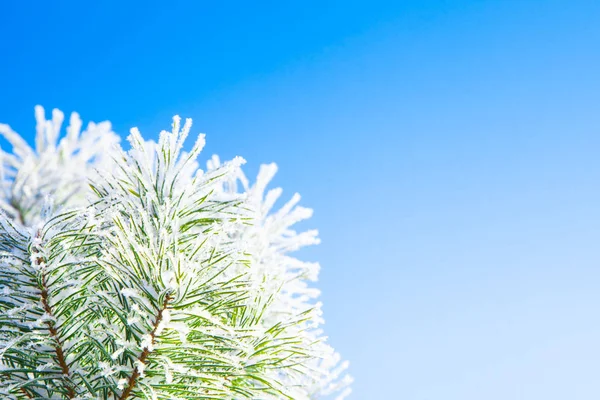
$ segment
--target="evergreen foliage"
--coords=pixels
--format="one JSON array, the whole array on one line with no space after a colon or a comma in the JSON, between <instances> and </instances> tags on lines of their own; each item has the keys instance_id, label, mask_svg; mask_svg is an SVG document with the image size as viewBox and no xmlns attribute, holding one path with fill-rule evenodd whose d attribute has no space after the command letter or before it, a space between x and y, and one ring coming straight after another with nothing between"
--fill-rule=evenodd
<instances>
[{"instance_id":1,"label":"evergreen foliage","mask_svg":"<svg viewBox=\"0 0 600 400\"><path fill-rule=\"evenodd\" d=\"M189 152L182 150L192 124L189 119L181 126L179 117L174 117L171 132L162 131L157 143L144 140L136 128L131 130L129 151L123 150L109 123L89 124L83 132L80 117L73 112L64 138L59 135L64 115L56 109L48 121L40 106L36 107L37 130L34 149L8 126L0 124L0 132L13 149L0 153L0 399L94 399L111 400L144 399L160 400L193 399L342 399L350 392L347 365L324 340L318 290L310 286L317 278L320 266L293 258L290 253L306 245L318 244L317 231L295 232L292 225L311 216L311 210L298 206L298 194L277 211L272 211L282 189L266 189L276 170L275 164L261 166L256 182L251 185L240 169L245 160L238 158L222 164L214 155L205 170L199 169L197 160L205 141L201 134Z\"/></svg>"}]
</instances>

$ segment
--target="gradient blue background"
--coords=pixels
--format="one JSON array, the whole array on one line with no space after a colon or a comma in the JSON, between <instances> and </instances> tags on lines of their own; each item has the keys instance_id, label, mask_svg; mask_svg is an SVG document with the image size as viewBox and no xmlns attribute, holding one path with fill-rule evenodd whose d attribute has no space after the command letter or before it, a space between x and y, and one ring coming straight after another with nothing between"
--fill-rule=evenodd
<instances>
[{"instance_id":1,"label":"gradient blue background","mask_svg":"<svg viewBox=\"0 0 600 400\"><path fill-rule=\"evenodd\" d=\"M600 1L416 1L307 1L298 2L61 2L0 2L0 119L32 139L34 104L79 111L85 121L110 119L123 136L135 125L150 137L169 125L172 114L195 118L194 131L208 133L205 159L215 152L226 158L239 154L246 158L251 176L262 162L276 161L281 166L275 184L283 186L288 196L298 190L304 203L317 211L306 227L319 227L324 244L304 252L302 257L322 262L321 285L331 343L352 362L351 372L356 379L352 399L465 400L595 399L600 396L600 52Z\"/></svg>"}]
</instances>

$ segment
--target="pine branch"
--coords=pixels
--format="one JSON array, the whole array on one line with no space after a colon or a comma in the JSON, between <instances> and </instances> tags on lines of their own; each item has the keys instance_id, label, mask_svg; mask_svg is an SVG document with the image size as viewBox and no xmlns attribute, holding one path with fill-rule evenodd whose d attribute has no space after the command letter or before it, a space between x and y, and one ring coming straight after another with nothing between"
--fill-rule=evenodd
<instances>
[{"instance_id":1,"label":"pine branch","mask_svg":"<svg viewBox=\"0 0 600 400\"><path fill-rule=\"evenodd\" d=\"M182 148L191 126L191 119L181 127L179 116L173 119L172 132L161 132L158 143L145 141L136 129L131 130L129 151L122 150L108 123L92 124L82 133L79 116L72 114L66 137L58 138L64 115L56 109L46 121L42 107L36 107L37 129L35 150L6 125L0 124L0 133L13 145L13 154L0 150L0 382L0 399L25 399L170 400L233 399L343 399L348 395L351 378L344 373L347 365L324 341L318 291L309 283L316 280L320 266L295 259L288 253L319 242L316 231L296 233L291 226L311 216L311 210L296 206L300 198L297 194L277 211L271 211L282 190L265 190L276 170L275 164L262 166L255 184L251 186L239 167L244 163L240 157L222 165L216 156L211 159L207 172L199 169L196 160L205 142L202 134L187 154Z\"/></svg>"},{"instance_id":2,"label":"pine branch","mask_svg":"<svg viewBox=\"0 0 600 400\"><path fill-rule=\"evenodd\" d=\"M71 374L69 366L66 361L63 346L57 329L55 325L55 317L52 309L49 303L49 288L46 274L43 269L45 262L44 257L40 256L34 256L36 265L41 269L41 284L40 288L41 292L41 300L42 306L49 318L45 323L52 339L56 343L54 348L58 365L60 366L62 373L66 378L64 384L67 394L68 399L72 399L76 397L76 393L69 381ZM37 231L35 238L41 240L41 232Z\"/></svg>"},{"instance_id":3,"label":"pine branch","mask_svg":"<svg viewBox=\"0 0 600 400\"><path fill-rule=\"evenodd\" d=\"M167 308L172 298L170 295L166 295L161 309L159 309L157 316L153 324L153 328L149 335L150 335L151 339L151 344L154 345L158 328L161 323L163 319L163 314ZM122 393L118 400L126 400L130 395L134 389L137 382L137 380L140 376L140 372L138 366L136 366L132 374L128 380L128 383L125 389ZM151 350L147 347L145 347L142 352L140 356L138 357L137 362L144 365L148 357L151 353Z\"/></svg>"}]
</instances>

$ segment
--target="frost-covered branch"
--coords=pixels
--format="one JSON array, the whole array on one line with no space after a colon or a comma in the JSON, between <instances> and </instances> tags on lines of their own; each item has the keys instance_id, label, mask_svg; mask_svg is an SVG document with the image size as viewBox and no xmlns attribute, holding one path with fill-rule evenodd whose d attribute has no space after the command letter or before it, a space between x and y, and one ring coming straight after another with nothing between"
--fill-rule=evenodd
<instances>
[{"instance_id":1,"label":"frost-covered branch","mask_svg":"<svg viewBox=\"0 0 600 400\"><path fill-rule=\"evenodd\" d=\"M311 210L297 206L298 194L276 212L271 211L282 190L265 190L276 169L274 164L263 166L255 184L251 186L241 170L241 157L223 164L214 156L204 172L196 161L205 143L201 134L187 153L183 144L191 129L191 119L181 126L179 117L174 118L172 130L161 132L158 142L145 141L135 128L129 137L130 150L123 150L108 123L92 124L81 134L81 120L73 113L66 137L59 138L63 114L54 109L52 120L46 121L41 107L36 107L37 130L35 150L5 124L0 129L13 150L0 152L0 392L4 399L101 399L105 400L148 399L324 399L333 396L340 400L349 393L350 378L343 372L347 366L322 337L321 305L316 301L319 292L309 284L317 279L319 265L295 259L288 254L303 246L318 243L317 231L298 233L291 226L311 216Z\"/></svg>"}]
</instances>

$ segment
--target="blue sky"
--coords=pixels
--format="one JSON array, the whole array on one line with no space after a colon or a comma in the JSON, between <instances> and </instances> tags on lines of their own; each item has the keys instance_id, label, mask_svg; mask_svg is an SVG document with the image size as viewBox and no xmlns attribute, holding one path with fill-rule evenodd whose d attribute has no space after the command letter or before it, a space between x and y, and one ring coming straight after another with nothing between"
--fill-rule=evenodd
<instances>
[{"instance_id":1,"label":"blue sky","mask_svg":"<svg viewBox=\"0 0 600 400\"><path fill-rule=\"evenodd\" d=\"M226 157L245 156L251 176L262 162L276 161L281 169L275 181L291 196L296 190L303 195L303 204L315 208L315 217L304 226L319 229L324 243L302 253L303 257L320 261L323 267L321 283L328 332L335 347L351 362L355 381L353 399L459 400L556 399L588 400L600 396L597 376L600 369L600 246L600 74L600 3L595 1L460 1L308 1L298 2L64 2L2 2L0 8L0 120L32 138L34 104L80 113L85 120L110 120L123 136L135 125L150 137L169 125L172 114L195 118L194 130L207 133L206 159L214 152Z\"/></svg>"}]
</instances>

